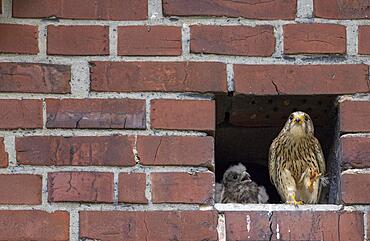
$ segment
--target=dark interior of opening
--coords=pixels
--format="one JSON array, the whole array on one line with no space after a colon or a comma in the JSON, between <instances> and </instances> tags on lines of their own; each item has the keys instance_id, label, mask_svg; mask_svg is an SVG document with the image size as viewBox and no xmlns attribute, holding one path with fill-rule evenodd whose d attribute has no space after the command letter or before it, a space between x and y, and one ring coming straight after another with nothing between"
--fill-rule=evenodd
<instances>
[{"instance_id":1,"label":"dark interior of opening","mask_svg":"<svg viewBox=\"0 0 370 241\"><path fill-rule=\"evenodd\" d=\"M217 124L215 142L216 143L215 152L216 182L221 183L223 174L231 165L242 163L245 165L253 180L259 184L265 186L270 198L269 203L281 203L280 198L275 188L270 182L268 171L268 153L269 147L273 140L279 133L291 113L298 110L303 111L310 115L313 121L315 129L315 135L321 143L326 161L327 171L327 175L330 180L330 184L323 192L323 198L321 203L334 203L337 201L338 183L337 179L338 167L335 152L337 148L338 135L336 130L337 126L337 119L336 96L246 96L239 95L235 96L216 96L217 114Z\"/></svg>"}]
</instances>

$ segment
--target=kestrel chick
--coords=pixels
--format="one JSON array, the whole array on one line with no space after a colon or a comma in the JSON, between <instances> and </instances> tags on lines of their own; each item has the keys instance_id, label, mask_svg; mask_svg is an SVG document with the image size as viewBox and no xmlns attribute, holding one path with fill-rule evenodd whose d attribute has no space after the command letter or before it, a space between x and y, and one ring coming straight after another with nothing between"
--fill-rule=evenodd
<instances>
[{"instance_id":1,"label":"kestrel chick","mask_svg":"<svg viewBox=\"0 0 370 241\"><path fill-rule=\"evenodd\" d=\"M224 203L267 203L268 199L268 196L264 187L262 186L258 186L255 182L251 180L249 173L246 171L246 167L242 164L237 164L239 165L232 166L225 172L223 176L221 198L221 202Z\"/></svg>"},{"instance_id":2,"label":"kestrel chick","mask_svg":"<svg viewBox=\"0 0 370 241\"><path fill-rule=\"evenodd\" d=\"M300 111L298 111L291 114L280 133L273 141L270 147L269 154L269 169L270 179L277 189L282 200L287 203L291 203L296 205L302 203L318 203L323 183L322 178L325 174L326 170L324 156L320 144L314 135L314 128L313 123L309 115Z\"/></svg>"}]
</instances>

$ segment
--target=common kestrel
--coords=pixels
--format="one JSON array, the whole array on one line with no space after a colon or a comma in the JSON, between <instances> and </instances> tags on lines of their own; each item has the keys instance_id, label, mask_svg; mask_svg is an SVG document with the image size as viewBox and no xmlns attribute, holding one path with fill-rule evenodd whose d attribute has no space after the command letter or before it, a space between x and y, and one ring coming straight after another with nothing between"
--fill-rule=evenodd
<instances>
[{"instance_id":1,"label":"common kestrel","mask_svg":"<svg viewBox=\"0 0 370 241\"><path fill-rule=\"evenodd\" d=\"M298 111L291 114L281 131L271 144L269 152L269 170L270 178L280 195L282 201L296 205L303 203L318 203L323 183L323 177L326 171L324 156L319 142L314 135L314 128L313 123L309 115L300 111Z\"/></svg>"},{"instance_id":2,"label":"common kestrel","mask_svg":"<svg viewBox=\"0 0 370 241\"><path fill-rule=\"evenodd\" d=\"M251 180L250 174L246 171L246 167L241 163L227 169L223 176L221 196L221 202L224 203L267 203L269 198L264 187L262 186L258 186L255 182Z\"/></svg>"}]
</instances>

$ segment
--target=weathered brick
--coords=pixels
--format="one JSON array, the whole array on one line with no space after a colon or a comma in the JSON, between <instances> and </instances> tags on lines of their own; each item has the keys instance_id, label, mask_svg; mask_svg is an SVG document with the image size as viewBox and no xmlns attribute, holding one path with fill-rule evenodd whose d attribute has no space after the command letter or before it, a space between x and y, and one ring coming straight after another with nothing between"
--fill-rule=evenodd
<instances>
[{"instance_id":1,"label":"weathered brick","mask_svg":"<svg viewBox=\"0 0 370 241\"><path fill-rule=\"evenodd\" d=\"M136 164L133 153L134 137L122 136L92 136L78 137L74 136L70 137L42 136L29 136L25 137L17 137L16 141L17 163L23 165L58 166L132 166Z\"/></svg>"},{"instance_id":2,"label":"weathered brick","mask_svg":"<svg viewBox=\"0 0 370 241\"><path fill-rule=\"evenodd\" d=\"M342 202L346 204L370 204L370 193L366 190L370 190L370 173L343 173L341 176L341 194Z\"/></svg>"},{"instance_id":3,"label":"weathered brick","mask_svg":"<svg viewBox=\"0 0 370 241\"><path fill-rule=\"evenodd\" d=\"M275 50L275 39L272 26L260 25L255 27L245 26L225 26L203 25L193 25L191 28L190 52L194 53L215 54L232 55L253 56L271 56Z\"/></svg>"},{"instance_id":4,"label":"weathered brick","mask_svg":"<svg viewBox=\"0 0 370 241\"><path fill-rule=\"evenodd\" d=\"M118 55L151 56L176 56L181 55L182 51L181 34L181 28L176 26L119 26L118 29Z\"/></svg>"},{"instance_id":5,"label":"weathered brick","mask_svg":"<svg viewBox=\"0 0 370 241\"><path fill-rule=\"evenodd\" d=\"M370 136L344 136L340 138L341 148L342 163L340 164L345 168L365 168L370 167Z\"/></svg>"},{"instance_id":6,"label":"weathered brick","mask_svg":"<svg viewBox=\"0 0 370 241\"><path fill-rule=\"evenodd\" d=\"M65 19L86 19L109 20L147 20L148 5L147 7L148 2L145 0L108 0L104 1L86 0L69 0L59 1L37 0L33 0L32 3L27 0L13 0L13 17L26 18L46 18L54 16L55 17Z\"/></svg>"},{"instance_id":7,"label":"weathered brick","mask_svg":"<svg viewBox=\"0 0 370 241\"><path fill-rule=\"evenodd\" d=\"M145 100L127 99L61 99L46 99L47 113L47 121L46 126L49 128L106 128L129 129L145 129L146 125L145 116Z\"/></svg>"},{"instance_id":8,"label":"weathered brick","mask_svg":"<svg viewBox=\"0 0 370 241\"><path fill-rule=\"evenodd\" d=\"M368 83L369 67L364 65L347 64L349 65L234 65L234 71L235 89L238 94L273 95L307 95L330 94L345 94L370 91L370 87Z\"/></svg>"},{"instance_id":9,"label":"weathered brick","mask_svg":"<svg viewBox=\"0 0 370 241\"><path fill-rule=\"evenodd\" d=\"M339 113L340 123L340 128L342 132L366 132L370 131L370 101L355 101L347 100L340 103Z\"/></svg>"},{"instance_id":10,"label":"weathered brick","mask_svg":"<svg viewBox=\"0 0 370 241\"><path fill-rule=\"evenodd\" d=\"M50 213L44 211L34 210L0 210L0 240L12 240L16 241L31 240L58 241L69 241L69 216L68 212L62 211L58 211Z\"/></svg>"},{"instance_id":11,"label":"weathered brick","mask_svg":"<svg viewBox=\"0 0 370 241\"><path fill-rule=\"evenodd\" d=\"M0 40L0 53L4 53L27 54L37 54L39 50L38 47L38 31L37 26L26 25L14 24L0 24L0 33L1 31Z\"/></svg>"},{"instance_id":12,"label":"weathered brick","mask_svg":"<svg viewBox=\"0 0 370 241\"><path fill-rule=\"evenodd\" d=\"M289 54L346 54L346 27L342 25L332 24L289 24L284 26L284 53Z\"/></svg>"},{"instance_id":13,"label":"weathered brick","mask_svg":"<svg viewBox=\"0 0 370 241\"><path fill-rule=\"evenodd\" d=\"M0 174L0 204L22 205L34 205L41 204L42 180L42 176L37 175L17 174L11 174L7 175L3 174Z\"/></svg>"},{"instance_id":14,"label":"weathered brick","mask_svg":"<svg viewBox=\"0 0 370 241\"><path fill-rule=\"evenodd\" d=\"M181 136L140 136L137 140L137 150L141 165L161 165L165 166L169 165L184 166L205 166L209 167L213 165L214 159L214 144L213 137L195 137L187 136L189 137Z\"/></svg>"},{"instance_id":15,"label":"weathered brick","mask_svg":"<svg viewBox=\"0 0 370 241\"><path fill-rule=\"evenodd\" d=\"M151 100L151 126L156 129L168 129L191 130L196 130L211 131L215 130L215 101L191 100Z\"/></svg>"},{"instance_id":16,"label":"weathered brick","mask_svg":"<svg viewBox=\"0 0 370 241\"><path fill-rule=\"evenodd\" d=\"M167 172L166 172L157 172L151 173L152 201L154 203L187 203L208 204L212 204L213 200L213 196L214 174L210 172L196 173Z\"/></svg>"},{"instance_id":17,"label":"weathered brick","mask_svg":"<svg viewBox=\"0 0 370 241\"><path fill-rule=\"evenodd\" d=\"M109 55L109 28L106 26L52 26L52 25L47 28L48 33L47 38L47 53L50 55Z\"/></svg>"},{"instance_id":18,"label":"weathered brick","mask_svg":"<svg viewBox=\"0 0 370 241\"><path fill-rule=\"evenodd\" d=\"M334 0L314 0L314 16L322 18L335 19L370 19L370 3L366 0L365 1L359 0L360 1L354 0L340 0L342 1Z\"/></svg>"},{"instance_id":19,"label":"weathered brick","mask_svg":"<svg viewBox=\"0 0 370 241\"><path fill-rule=\"evenodd\" d=\"M0 102L0 129L7 129L30 128L42 128L43 124L42 109L42 100L18 100L2 99Z\"/></svg>"},{"instance_id":20,"label":"weathered brick","mask_svg":"<svg viewBox=\"0 0 370 241\"><path fill-rule=\"evenodd\" d=\"M0 168L5 167L9 166L8 165L8 154L5 149L4 140L4 138L0 137Z\"/></svg>"},{"instance_id":21,"label":"weathered brick","mask_svg":"<svg viewBox=\"0 0 370 241\"><path fill-rule=\"evenodd\" d=\"M71 66L62 65L38 64L18 63L0 63L0 92L16 92L39 93L70 93Z\"/></svg>"},{"instance_id":22,"label":"weathered brick","mask_svg":"<svg viewBox=\"0 0 370 241\"><path fill-rule=\"evenodd\" d=\"M363 239L364 232L363 223L363 213L358 212L315 211L310 212L302 211L275 211L269 214L267 211L252 211L248 212L225 212L226 226L226 235L228 241L245 240L293 240L297 241L310 240L357 241ZM302 224L297 229L297 220ZM279 238L277 235L279 232Z\"/></svg>"},{"instance_id":23,"label":"weathered brick","mask_svg":"<svg viewBox=\"0 0 370 241\"><path fill-rule=\"evenodd\" d=\"M166 16L176 15L177 16L216 16L237 17L241 17L251 19L294 19L296 15L296 0L280 0L270 1L256 0L250 3L243 1L234 1L212 0L163 0L163 14Z\"/></svg>"},{"instance_id":24,"label":"weathered brick","mask_svg":"<svg viewBox=\"0 0 370 241\"><path fill-rule=\"evenodd\" d=\"M54 173L48 173L48 202L79 202L102 203L113 203L113 194L114 190L113 183L113 173L87 172L58 172Z\"/></svg>"},{"instance_id":25,"label":"weathered brick","mask_svg":"<svg viewBox=\"0 0 370 241\"><path fill-rule=\"evenodd\" d=\"M91 75L91 90L96 91L133 92L150 91L177 92L227 92L226 71L226 65L222 63L206 62L92 62Z\"/></svg>"},{"instance_id":26,"label":"weathered brick","mask_svg":"<svg viewBox=\"0 0 370 241\"><path fill-rule=\"evenodd\" d=\"M80 239L108 240L113 241L124 240L128 241L145 240L176 240L180 241L199 240L203 240L214 241L218 240L217 229L217 212L213 211L147 211L143 212L135 211L114 211L102 212L82 211L80 214Z\"/></svg>"},{"instance_id":27,"label":"weathered brick","mask_svg":"<svg viewBox=\"0 0 370 241\"><path fill-rule=\"evenodd\" d=\"M140 203L144 204L148 202L148 201L145 195L146 183L146 174L144 173L120 173L119 176L119 194L118 198L119 202L130 203Z\"/></svg>"},{"instance_id":28,"label":"weathered brick","mask_svg":"<svg viewBox=\"0 0 370 241\"><path fill-rule=\"evenodd\" d=\"M370 26L359 26L358 29L358 50L359 54L369 55L370 53Z\"/></svg>"}]
</instances>

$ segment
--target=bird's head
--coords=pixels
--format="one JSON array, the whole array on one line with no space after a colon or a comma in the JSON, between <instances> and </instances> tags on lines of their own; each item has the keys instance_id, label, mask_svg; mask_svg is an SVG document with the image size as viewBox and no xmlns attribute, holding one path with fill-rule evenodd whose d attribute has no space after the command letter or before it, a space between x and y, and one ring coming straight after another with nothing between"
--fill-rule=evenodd
<instances>
[{"instance_id":1,"label":"bird's head","mask_svg":"<svg viewBox=\"0 0 370 241\"><path fill-rule=\"evenodd\" d=\"M293 112L289 117L285 125L284 129L295 137L303 137L307 135L313 135L314 133L314 128L313 123L309 115L301 111L296 111L298 112Z\"/></svg>"},{"instance_id":2,"label":"bird's head","mask_svg":"<svg viewBox=\"0 0 370 241\"><path fill-rule=\"evenodd\" d=\"M246 168L243 164L239 163L240 164L232 166L228 169L227 169L223 176L223 183L225 186L229 185L233 185L237 183L237 184L242 183L247 183L252 181L250 175L246 170Z\"/></svg>"}]
</instances>

